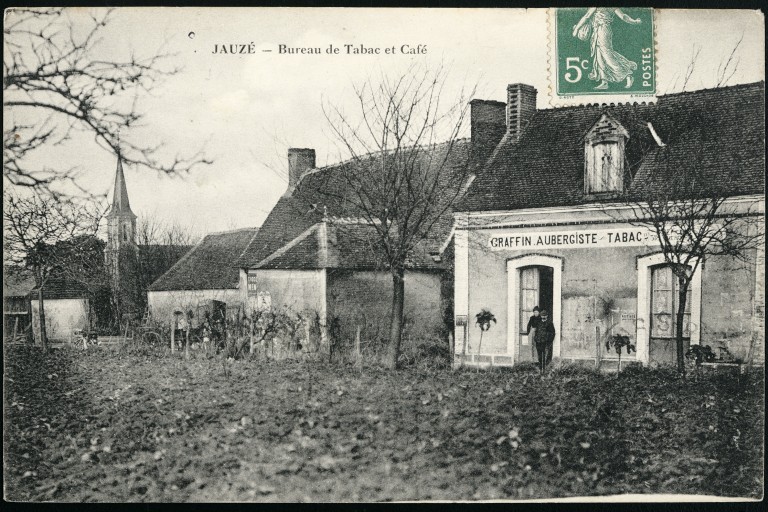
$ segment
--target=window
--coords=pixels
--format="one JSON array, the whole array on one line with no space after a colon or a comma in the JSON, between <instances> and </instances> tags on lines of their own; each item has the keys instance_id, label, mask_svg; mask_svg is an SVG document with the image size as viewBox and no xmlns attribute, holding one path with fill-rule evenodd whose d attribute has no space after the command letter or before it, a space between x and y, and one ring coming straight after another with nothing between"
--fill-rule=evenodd
<instances>
[{"instance_id":1,"label":"window","mask_svg":"<svg viewBox=\"0 0 768 512\"><path fill-rule=\"evenodd\" d=\"M248 297L257 297L259 293L259 280L256 274L248 274Z\"/></svg>"},{"instance_id":2,"label":"window","mask_svg":"<svg viewBox=\"0 0 768 512\"><path fill-rule=\"evenodd\" d=\"M587 152L586 192L589 194L621 191L623 187L623 157L619 141L600 141L587 145Z\"/></svg>"},{"instance_id":3,"label":"window","mask_svg":"<svg viewBox=\"0 0 768 512\"><path fill-rule=\"evenodd\" d=\"M539 292L539 269L535 267L527 267L520 270L521 296L519 321L520 319L520 332L525 333L530 316L533 314L533 309L537 304Z\"/></svg>"},{"instance_id":4,"label":"window","mask_svg":"<svg viewBox=\"0 0 768 512\"><path fill-rule=\"evenodd\" d=\"M616 120L607 113L604 113L585 135L584 142L585 159L584 180L584 194L608 195L622 192L624 187L624 175L625 145L630 136L627 130Z\"/></svg>"},{"instance_id":5,"label":"window","mask_svg":"<svg viewBox=\"0 0 768 512\"><path fill-rule=\"evenodd\" d=\"M676 314L679 301L678 296L679 285L677 278L669 265L659 265L652 268L651 325L651 337L674 337L676 332ZM687 294L683 327L683 333L684 337L690 337L691 291L690 285Z\"/></svg>"}]
</instances>

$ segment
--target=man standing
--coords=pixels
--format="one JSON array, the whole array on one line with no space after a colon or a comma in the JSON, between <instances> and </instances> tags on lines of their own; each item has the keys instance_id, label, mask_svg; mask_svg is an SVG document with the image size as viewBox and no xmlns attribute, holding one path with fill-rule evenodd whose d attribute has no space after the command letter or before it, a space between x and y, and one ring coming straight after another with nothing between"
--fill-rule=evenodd
<instances>
[{"instance_id":1,"label":"man standing","mask_svg":"<svg viewBox=\"0 0 768 512\"><path fill-rule=\"evenodd\" d=\"M535 331L538 327L541 320L540 315L540 309L538 305L533 308L533 313L528 322L527 327L526 334L530 336L532 328Z\"/></svg>"},{"instance_id":2,"label":"man standing","mask_svg":"<svg viewBox=\"0 0 768 512\"><path fill-rule=\"evenodd\" d=\"M529 319L526 330L526 335L528 335L530 340L534 340L536 331L541 321L540 313L540 309L538 305L534 306L532 315ZM535 343L529 342L531 346L531 354L532 358L536 356L534 352L535 348Z\"/></svg>"},{"instance_id":3,"label":"man standing","mask_svg":"<svg viewBox=\"0 0 768 512\"><path fill-rule=\"evenodd\" d=\"M551 361L552 355L553 343L555 336L555 328L549 317L548 312L545 310L540 312L540 321L535 333L534 337L540 369L543 374L545 368Z\"/></svg>"}]
</instances>

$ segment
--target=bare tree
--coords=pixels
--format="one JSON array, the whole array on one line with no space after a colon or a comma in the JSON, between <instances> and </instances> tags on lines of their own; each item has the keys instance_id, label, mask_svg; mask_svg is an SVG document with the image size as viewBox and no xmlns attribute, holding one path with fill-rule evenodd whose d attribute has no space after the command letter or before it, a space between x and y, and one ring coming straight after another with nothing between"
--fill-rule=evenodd
<instances>
[{"instance_id":1,"label":"bare tree","mask_svg":"<svg viewBox=\"0 0 768 512\"><path fill-rule=\"evenodd\" d=\"M93 252L85 250L97 231L103 212L98 206L59 202L52 198L35 194L30 196L9 195L4 198L3 218L4 230L4 264L22 265L32 272L38 293L40 324L40 336L44 351L48 349L45 325L44 289L49 279L57 274L72 272L86 264L83 254Z\"/></svg>"},{"instance_id":2,"label":"bare tree","mask_svg":"<svg viewBox=\"0 0 768 512\"><path fill-rule=\"evenodd\" d=\"M459 134L468 111L468 98L463 93L457 101L446 101L444 94L446 73L441 68L434 71L413 68L399 77L382 76L376 81L369 79L355 87L357 117L348 116L338 106L324 104L324 112L332 133L337 141L346 160L327 176L329 181L321 189L332 212L356 219L366 228L351 230L362 244L377 255L382 267L392 274L393 292L387 363L392 370L397 367L402 333L405 290L404 276L419 245L428 240L435 227L449 217L454 204L463 194L470 170L466 156L460 153Z\"/></svg>"},{"instance_id":3,"label":"bare tree","mask_svg":"<svg viewBox=\"0 0 768 512\"><path fill-rule=\"evenodd\" d=\"M188 228L176 223L165 223L153 215L143 215L136 228L136 249L126 248L121 255L120 270L121 276L120 283L113 283L113 300L119 313L126 312L122 306L127 302L138 310L143 310L146 306L146 294L149 286L179 260L190 249L197 239Z\"/></svg>"},{"instance_id":4,"label":"bare tree","mask_svg":"<svg viewBox=\"0 0 768 512\"><path fill-rule=\"evenodd\" d=\"M190 156L177 156L169 161L162 161L156 156L162 144L152 145L130 139L131 129L143 121L144 115L139 109L139 98L157 88L162 79L180 71L171 62L173 56L162 49L146 58L132 56L127 60L99 59L98 49L104 29L111 23L113 10L94 10L83 24L81 15L74 19L68 9L14 8L5 13L4 38L5 43L3 95L4 115L4 181L11 184L61 194L53 185L67 181L77 186L75 170L33 165L30 158L39 150L61 144L69 140L75 131L89 132L98 145L111 153L120 154L125 163L167 174L188 173L193 167L210 163L202 151Z\"/></svg>"},{"instance_id":5,"label":"bare tree","mask_svg":"<svg viewBox=\"0 0 768 512\"><path fill-rule=\"evenodd\" d=\"M711 114L720 108L721 96L701 94L702 105L692 108L658 104L652 124L638 118L631 120L630 125L647 126L645 138L639 134L632 143L637 160L627 162L634 180L622 198L630 213L624 220L652 231L658 240L658 246L676 281L676 303L674 307L674 332L677 365L680 373L685 375L685 339L689 336L686 318L689 292L694 275L706 259L713 257L729 257L751 267L756 264L757 250L764 242L764 200L753 198L748 191L754 189L753 177L743 175L745 169L753 168L755 158L762 158L760 134L745 134L748 144L735 144L712 123ZM732 105L733 111L748 112L754 104ZM605 210L615 217L615 211Z\"/></svg>"}]
</instances>

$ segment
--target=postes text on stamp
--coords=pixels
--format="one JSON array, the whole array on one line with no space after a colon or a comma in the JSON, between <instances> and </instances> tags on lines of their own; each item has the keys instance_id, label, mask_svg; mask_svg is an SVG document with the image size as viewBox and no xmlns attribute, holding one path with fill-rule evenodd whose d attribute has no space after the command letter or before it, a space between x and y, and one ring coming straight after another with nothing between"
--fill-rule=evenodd
<instances>
[{"instance_id":1,"label":"postes text on stamp","mask_svg":"<svg viewBox=\"0 0 768 512\"><path fill-rule=\"evenodd\" d=\"M554 54L550 56L551 84L555 93L555 99L564 99L575 96L623 96L623 101L630 101L633 95L654 95L656 91L656 61L654 35L653 8L604 8L556 8L550 18L550 28Z\"/></svg>"}]
</instances>

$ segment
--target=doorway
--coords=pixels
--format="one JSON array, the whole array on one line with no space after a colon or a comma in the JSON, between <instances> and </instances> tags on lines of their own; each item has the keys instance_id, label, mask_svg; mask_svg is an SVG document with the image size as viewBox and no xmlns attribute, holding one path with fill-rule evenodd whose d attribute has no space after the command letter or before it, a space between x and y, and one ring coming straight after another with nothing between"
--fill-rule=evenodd
<instances>
[{"instance_id":1,"label":"doorway","mask_svg":"<svg viewBox=\"0 0 768 512\"><path fill-rule=\"evenodd\" d=\"M517 342L518 362L536 361L535 345L533 341L533 331L528 332L528 323L534 312L534 307L538 306L539 310L547 310L551 318L553 314L553 307L554 269L548 266L540 265L534 265L520 268L519 273L520 292L518 317L519 321L519 330Z\"/></svg>"}]
</instances>

